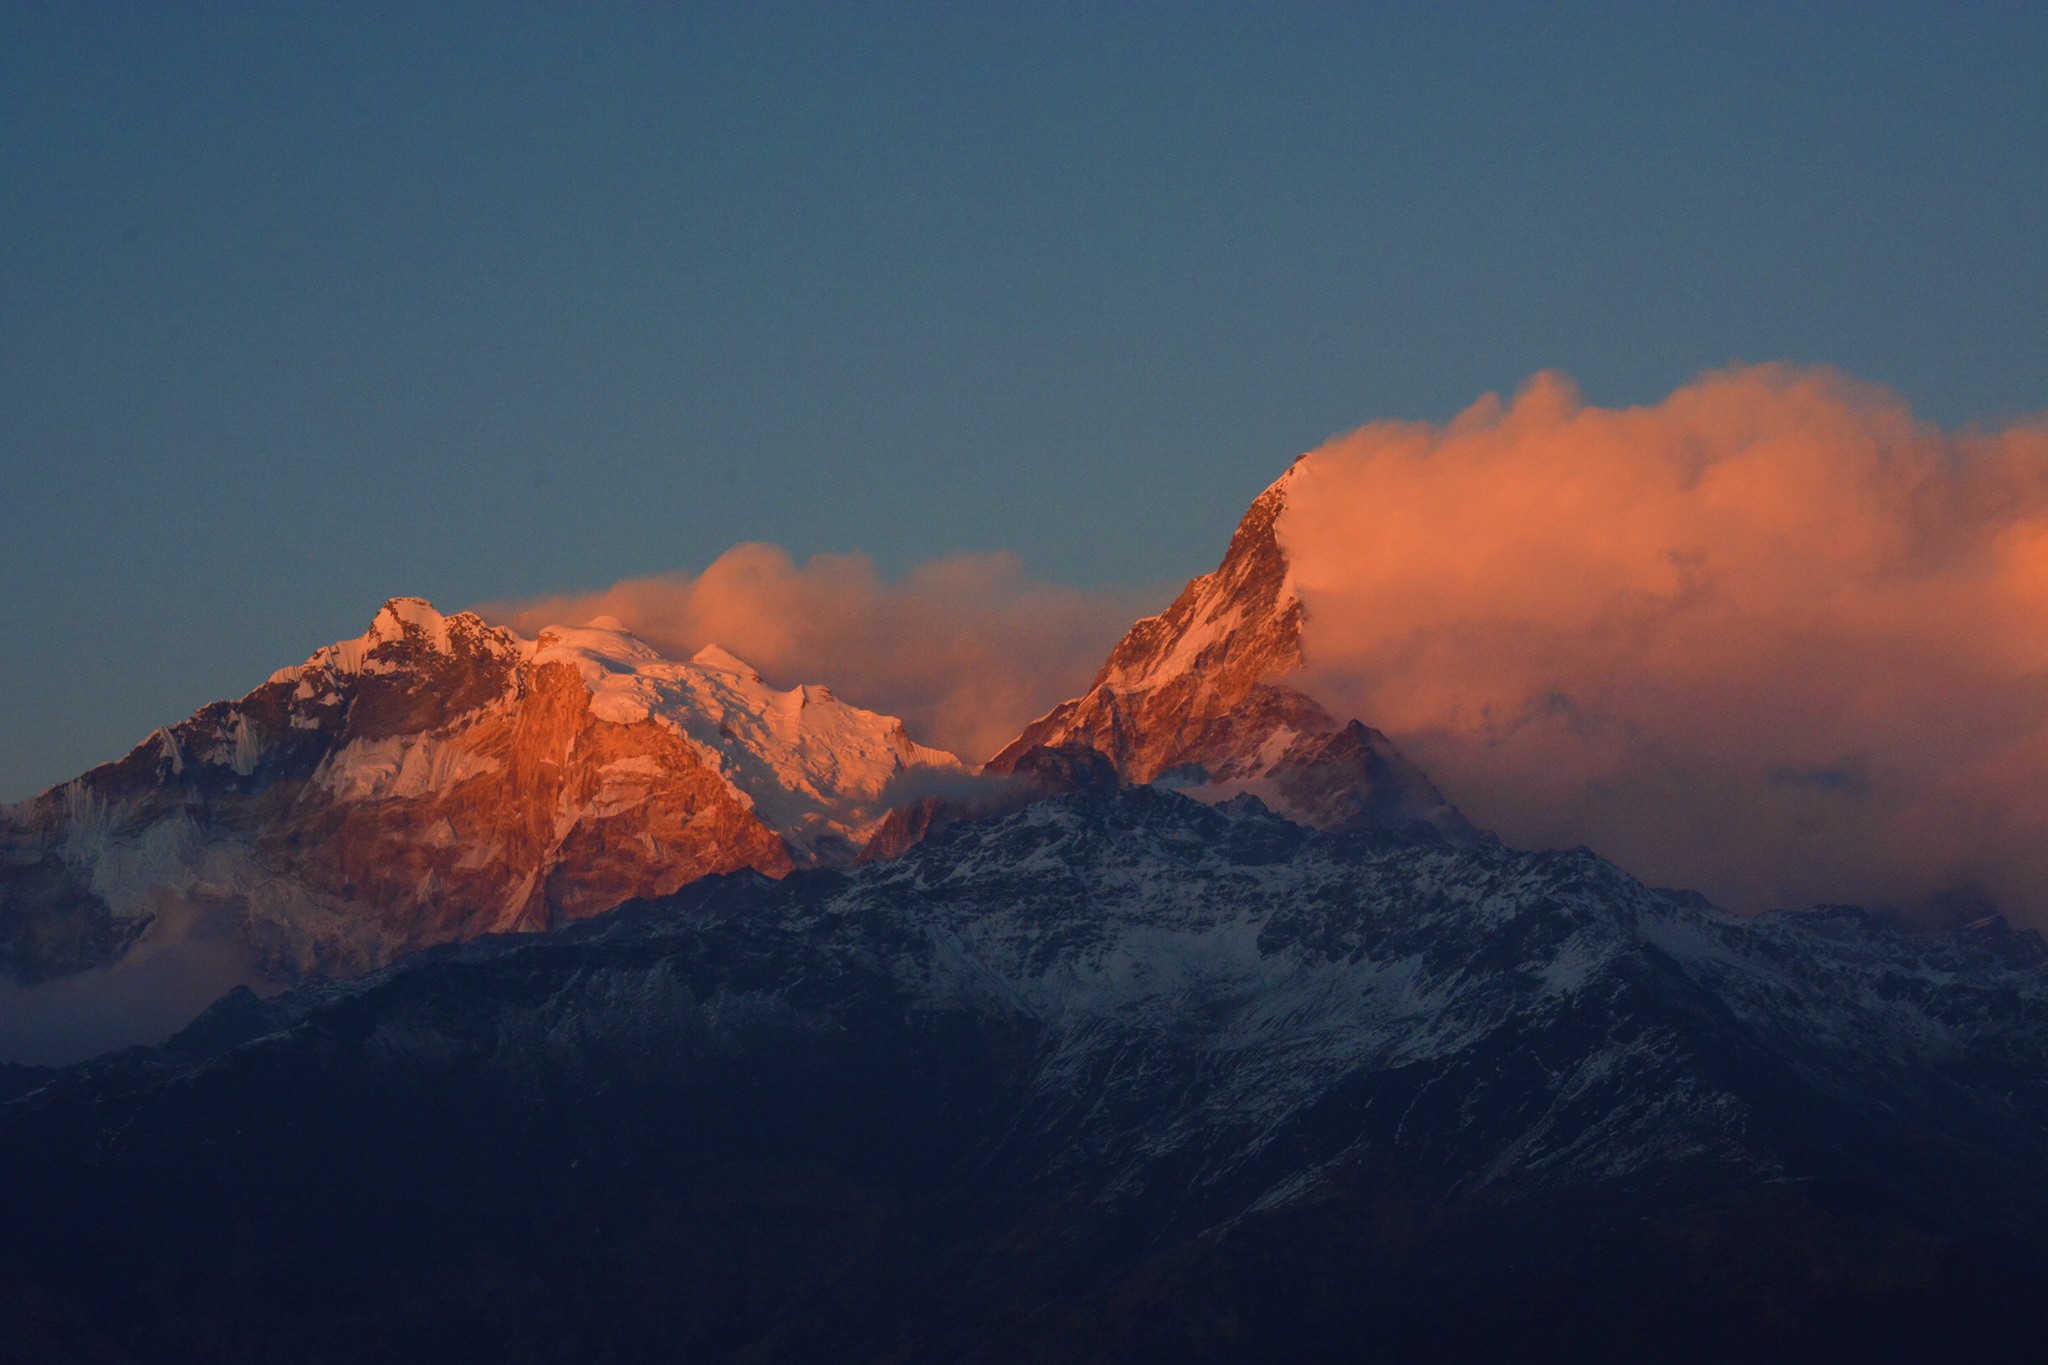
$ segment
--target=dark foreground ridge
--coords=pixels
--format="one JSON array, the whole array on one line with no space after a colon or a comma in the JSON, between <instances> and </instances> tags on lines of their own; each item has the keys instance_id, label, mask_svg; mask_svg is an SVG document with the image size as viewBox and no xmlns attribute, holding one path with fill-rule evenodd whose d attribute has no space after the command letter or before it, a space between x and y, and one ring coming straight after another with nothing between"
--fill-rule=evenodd
<instances>
[{"instance_id":1,"label":"dark foreground ridge","mask_svg":"<svg viewBox=\"0 0 2048 1365\"><path fill-rule=\"evenodd\" d=\"M1909 937L1850 910L1738 920L1639 884L1590 854L1535 854L1383 832L1311 833L1243 800L1220 811L1154 788L1079 791L993 820L941 828L899 859L843 872L719 876L562 931L437 949L359 982L225 1000L172 1043L71 1069L0 1109L0 1336L7 1358L124 1361L1176 1361L2035 1358L2048 1314L2048 989L2040 940L1990 923L1950 937Z\"/></svg>"}]
</instances>

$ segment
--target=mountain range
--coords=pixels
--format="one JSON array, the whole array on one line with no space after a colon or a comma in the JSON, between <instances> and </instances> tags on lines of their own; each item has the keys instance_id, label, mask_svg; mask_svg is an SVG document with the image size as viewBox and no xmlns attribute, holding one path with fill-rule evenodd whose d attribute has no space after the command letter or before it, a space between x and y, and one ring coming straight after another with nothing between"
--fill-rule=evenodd
<instances>
[{"instance_id":1,"label":"mountain range","mask_svg":"<svg viewBox=\"0 0 2048 1365\"><path fill-rule=\"evenodd\" d=\"M1247 794L1314 828L1427 824L1460 839L1480 837L1383 735L1355 721L1343 724L1280 680L1302 665L1302 612L1274 526L1289 482L1285 476L1251 506L1217 571L1192 581L1163 614L1135 624L1084 695L1055 708L978 769L911 739L901 721L844 703L822 685L771 688L750 665L712 644L684 663L664 659L612 618L543 629L531 640L465 612L445 616L418 597L387 601L362 636L325 647L234 701L220 701L152 734L127 755L0 813L0 968L31 984L107 965L132 949L158 919L199 908L231 921L267 974L287 980L361 973L422 947L497 932L547 929L719 872L841 866L907 845L906 832L1049 790L1016 770L1033 749L1082 745L1105 756L1123 782L1165 782L1211 803Z\"/></svg>"},{"instance_id":2,"label":"mountain range","mask_svg":"<svg viewBox=\"0 0 2048 1365\"><path fill-rule=\"evenodd\" d=\"M198 1360L1244 1361L2037 1358L2048 1311L2048 947L1994 916L1931 934L1841 906L1746 917L1638 881L1590 851L1514 851L1470 824L1382 734L1299 691L1304 617L1279 530L1288 476L1252 504L1219 565L1121 640L1091 684L976 768L814 685L779 691L721 649L669 662L611 620L520 635L395 598L361 638L330 647L6 815L0 942L17 979L48 982L110 970L190 904L210 906L292 990L230 993L171 1039L63 1068L9 1068L0 1115L0 1341L17 1359Z\"/></svg>"}]
</instances>

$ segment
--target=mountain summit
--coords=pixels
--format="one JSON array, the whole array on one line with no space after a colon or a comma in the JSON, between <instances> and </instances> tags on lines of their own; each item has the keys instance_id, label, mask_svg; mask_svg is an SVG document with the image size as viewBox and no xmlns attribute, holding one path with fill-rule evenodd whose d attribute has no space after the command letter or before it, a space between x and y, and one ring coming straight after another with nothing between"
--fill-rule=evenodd
<instances>
[{"instance_id":1,"label":"mountain summit","mask_svg":"<svg viewBox=\"0 0 2048 1365\"><path fill-rule=\"evenodd\" d=\"M1304 666L1304 608L1279 531L1296 465L1259 495L1242 518L1217 569L1190 582L1163 614L1137 622L1112 651L1087 692L1052 709L988 762L990 772L1010 773L1036 748L1080 744L1104 754L1129 783L1163 782L1211 803L1248 793L1289 818L1320 829L1424 827L1460 843L1482 837L1385 735L1356 720L1341 722L1305 693L1280 681Z\"/></svg>"},{"instance_id":2,"label":"mountain summit","mask_svg":"<svg viewBox=\"0 0 2048 1365\"><path fill-rule=\"evenodd\" d=\"M465 611L445 616L422 598L390 599L361 636L324 647L235 702L217 702L152 735L127 755L0 814L0 963L31 982L118 958L159 915L199 907L232 916L268 968L288 974L360 972L420 946L504 930L544 928L599 912L632 897L664 893L707 873L849 863L880 820L891 784L912 770L961 771L954 756L912 742L900 721L849 705L817 685L778 691L734 655L711 645L687 663L668 660L611 620L543 630L531 641Z\"/></svg>"}]
</instances>

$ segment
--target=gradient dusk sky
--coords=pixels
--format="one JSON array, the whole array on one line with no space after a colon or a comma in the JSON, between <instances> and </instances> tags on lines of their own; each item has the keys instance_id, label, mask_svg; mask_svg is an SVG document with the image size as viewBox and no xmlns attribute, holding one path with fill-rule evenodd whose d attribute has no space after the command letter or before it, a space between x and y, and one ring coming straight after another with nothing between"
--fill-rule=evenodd
<instances>
[{"instance_id":1,"label":"gradient dusk sky","mask_svg":"<svg viewBox=\"0 0 2048 1365\"><path fill-rule=\"evenodd\" d=\"M1926 421L1995 426L2048 407L2048 18L2041 5L879 6L89 6L0 2L0 748L0 800L26 796L364 626L387 595L422 594L448 609L703 567L739 541L870 556L888 578L949 554L1013 550L1032 579L1084 588L1171 587L1212 566L1244 505L1300 451L1377 418L1441 419L1554 368L1600 405L1649 404L1729 361L1825 364L1895 391Z\"/></svg>"}]
</instances>

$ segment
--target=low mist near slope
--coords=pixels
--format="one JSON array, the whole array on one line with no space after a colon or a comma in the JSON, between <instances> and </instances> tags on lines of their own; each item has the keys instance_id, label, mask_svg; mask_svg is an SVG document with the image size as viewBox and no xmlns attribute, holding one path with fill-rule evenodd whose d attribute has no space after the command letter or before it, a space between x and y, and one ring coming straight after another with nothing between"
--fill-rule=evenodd
<instances>
[{"instance_id":1,"label":"low mist near slope","mask_svg":"<svg viewBox=\"0 0 2048 1365\"><path fill-rule=\"evenodd\" d=\"M129 953L108 965L28 986L0 978L0 1061L40 1065L67 1065L122 1046L159 1043L190 1022L201 1010L240 985L268 995L286 984L265 970L242 932L243 907L194 896L165 894L153 898L154 919Z\"/></svg>"}]
</instances>

